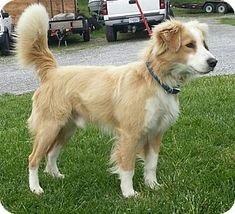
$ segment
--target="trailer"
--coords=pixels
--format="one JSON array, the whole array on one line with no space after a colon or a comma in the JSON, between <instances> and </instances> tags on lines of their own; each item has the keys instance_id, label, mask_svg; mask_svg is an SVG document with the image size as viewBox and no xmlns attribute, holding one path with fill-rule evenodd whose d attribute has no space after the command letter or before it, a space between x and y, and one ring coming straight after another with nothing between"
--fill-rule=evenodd
<instances>
[{"instance_id":1,"label":"trailer","mask_svg":"<svg viewBox=\"0 0 235 214\"><path fill-rule=\"evenodd\" d=\"M61 40L65 40L65 44L67 44L65 39L67 35L74 34L79 34L83 36L83 40L86 42L90 40L90 33L89 24L87 18L79 14L77 6L77 0L24 0L26 1L18 0L9 0L3 7L4 12L12 19L12 26L16 26L18 20L25 8L34 3L40 3L44 5L49 15L50 20L48 24L49 24L49 28L48 35L49 38L54 38L58 39L58 42L60 46ZM4 47L9 47L9 45L3 44ZM9 41L8 39L3 41ZM10 38L10 35L7 36Z\"/></svg>"},{"instance_id":2,"label":"trailer","mask_svg":"<svg viewBox=\"0 0 235 214\"><path fill-rule=\"evenodd\" d=\"M61 12L58 14L54 15L53 3L52 0L48 0L50 1L50 9L51 19L49 22L49 27L48 36L51 37L55 37L57 38L59 42L59 47L61 42L67 35L72 34L79 34L83 36L83 40L86 42L90 40L90 31L89 26L88 19L82 15L78 14L77 9L77 1L73 0L74 8L74 12L70 12L70 13L66 11L66 6L65 2L69 1L61 0ZM39 3L44 1L38 0ZM65 40L65 44L67 45L67 43Z\"/></svg>"},{"instance_id":3,"label":"trailer","mask_svg":"<svg viewBox=\"0 0 235 214\"><path fill-rule=\"evenodd\" d=\"M13 41L14 35L14 29L11 16L4 10L3 6L11 0L3 0L1 1L0 2L0 52L5 55L8 55L10 52L10 46L12 39Z\"/></svg>"},{"instance_id":4,"label":"trailer","mask_svg":"<svg viewBox=\"0 0 235 214\"><path fill-rule=\"evenodd\" d=\"M173 6L181 8L190 9L195 9L202 10L207 13L212 13L216 12L221 13L226 13L233 10L230 4L225 1L221 0L208 0L197 3L199 2L193 3L187 3L187 1L182 1L182 3L174 4Z\"/></svg>"}]
</instances>

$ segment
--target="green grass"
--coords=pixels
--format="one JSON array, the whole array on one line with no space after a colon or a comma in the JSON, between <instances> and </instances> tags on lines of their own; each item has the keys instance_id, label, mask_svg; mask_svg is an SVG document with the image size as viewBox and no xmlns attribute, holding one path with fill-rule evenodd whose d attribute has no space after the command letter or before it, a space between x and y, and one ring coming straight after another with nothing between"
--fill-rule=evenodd
<instances>
[{"instance_id":1,"label":"green grass","mask_svg":"<svg viewBox=\"0 0 235 214\"><path fill-rule=\"evenodd\" d=\"M57 213L133 213L192 214L220 214L229 209L234 201L235 183L235 176L234 172L235 164L235 141L234 124L235 116L234 112L235 106L234 98L235 90L235 76L201 78L185 86L180 94L181 108L181 115L176 124L166 132L161 149L157 175L159 182L163 185L160 189L153 191L144 186L142 173L143 167L138 161L134 181L134 188L142 194L137 198L126 199L122 198L117 177L109 174L107 170L110 151L112 146L112 139L100 133L95 127L91 126L87 129L78 131L60 157L59 164L61 170L66 176L64 180L54 179L43 173L44 164L42 164L40 172L40 180L45 192L42 196L35 196L28 190L27 157L31 150L31 142L26 126L26 121L29 116L31 108L31 94L19 96L8 95L0 96L0 137L1 141L0 152L0 199L6 208L16 214L41 213L39 214Z\"/></svg>"},{"instance_id":2,"label":"green grass","mask_svg":"<svg viewBox=\"0 0 235 214\"><path fill-rule=\"evenodd\" d=\"M220 23L225 24L227 24L235 26L235 18L221 18Z\"/></svg>"},{"instance_id":3,"label":"green grass","mask_svg":"<svg viewBox=\"0 0 235 214\"><path fill-rule=\"evenodd\" d=\"M79 11L83 14L87 16L89 16L88 5L88 0L78 0L77 2Z\"/></svg>"}]
</instances>

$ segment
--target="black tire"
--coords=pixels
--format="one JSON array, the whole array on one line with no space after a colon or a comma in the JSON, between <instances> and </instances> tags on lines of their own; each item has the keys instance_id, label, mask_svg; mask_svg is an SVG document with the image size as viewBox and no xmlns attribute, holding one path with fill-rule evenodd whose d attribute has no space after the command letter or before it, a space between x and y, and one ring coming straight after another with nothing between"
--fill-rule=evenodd
<instances>
[{"instance_id":1,"label":"black tire","mask_svg":"<svg viewBox=\"0 0 235 214\"><path fill-rule=\"evenodd\" d=\"M90 34L89 29L87 32L86 30L83 34L83 38L84 42L86 42L90 41Z\"/></svg>"},{"instance_id":2,"label":"black tire","mask_svg":"<svg viewBox=\"0 0 235 214\"><path fill-rule=\"evenodd\" d=\"M206 3L203 8L204 12L208 13L212 13L215 12L215 5L211 3Z\"/></svg>"},{"instance_id":3,"label":"black tire","mask_svg":"<svg viewBox=\"0 0 235 214\"><path fill-rule=\"evenodd\" d=\"M228 11L228 5L224 3L219 3L221 4L218 4L216 8L216 12L223 14L227 13Z\"/></svg>"},{"instance_id":4,"label":"black tire","mask_svg":"<svg viewBox=\"0 0 235 214\"><path fill-rule=\"evenodd\" d=\"M108 42L112 42L117 41L117 31L113 28L115 27L109 26L105 26L105 30L106 38Z\"/></svg>"},{"instance_id":5,"label":"black tire","mask_svg":"<svg viewBox=\"0 0 235 214\"><path fill-rule=\"evenodd\" d=\"M10 53L10 40L8 32L4 32L3 34L2 43L2 48L1 50L2 54L7 55L11 54Z\"/></svg>"},{"instance_id":6,"label":"black tire","mask_svg":"<svg viewBox=\"0 0 235 214\"><path fill-rule=\"evenodd\" d=\"M89 24L88 19L85 19L84 22L84 27L83 38L84 42L86 42L90 41L90 35Z\"/></svg>"}]
</instances>

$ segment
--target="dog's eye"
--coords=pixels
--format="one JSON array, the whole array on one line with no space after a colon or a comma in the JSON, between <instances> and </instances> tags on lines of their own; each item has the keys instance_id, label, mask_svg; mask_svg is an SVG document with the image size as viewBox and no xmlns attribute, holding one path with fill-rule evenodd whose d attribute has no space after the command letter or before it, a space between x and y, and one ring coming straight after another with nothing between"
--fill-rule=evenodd
<instances>
[{"instance_id":1,"label":"dog's eye","mask_svg":"<svg viewBox=\"0 0 235 214\"><path fill-rule=\"evenodd\" d=\"M190 42L192 43L188 43L186 46L186 47L191 48L195 48L195 47L194 43Z\"/></svg>"},{"instance_id":2,"label":"dog's eye","mask_svg":"<svg viewBox=\"0 0 235 214\"><path fill-rule=\"evenodd\" d=\"M203 44L206 49L209 50L209 49L205 41L203 41Z\"/></svg>"}]
</instances>

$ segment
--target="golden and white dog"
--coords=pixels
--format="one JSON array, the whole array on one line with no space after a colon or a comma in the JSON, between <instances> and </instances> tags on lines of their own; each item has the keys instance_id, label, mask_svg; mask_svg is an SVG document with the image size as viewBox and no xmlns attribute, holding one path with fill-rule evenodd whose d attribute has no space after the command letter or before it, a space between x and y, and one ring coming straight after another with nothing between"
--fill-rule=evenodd
<instances>
[{"instance_id":1,"label":"golden and white dog","mask_svg":"<svg viewBox=\"0 0 235 214\"><path fill-rule=\"evenodd\" d=\"M186 23L173 20L164 22L154 28L151 40L141 60L126 65L118 66L58 66L47 44L48 14L43 6L35 4L27 8L20 18L17 29L18 36L17 45L17 51L19 62L24 66L34 65L41 82L40 86L34 94L32 112L28 122L29 128L32 134L34 143L32 152L29 157L29 185L32 192L40 195L43 191L39 184L38 172L40 159L46 154L47 163L45 171L55 177L63 177L58 168L56 163L60 150L73 134L76 128L84 128L88 120L96 123L113 127L117 137L111 156L114 172L119 174L121 182L121 188L123 196L128 197L136 195L133 186L132 177L133 179L136 154L139 153L144 161L144 175L145 183L152 188L157 186L156 171L159 149L163 134L171 124L175 122L179 113L179 105L177 93L181 85L192 77L212 71L216 65L217 61L209 51L205 41L207 25L195 21Z\"/></svg>"}]
</instances>

